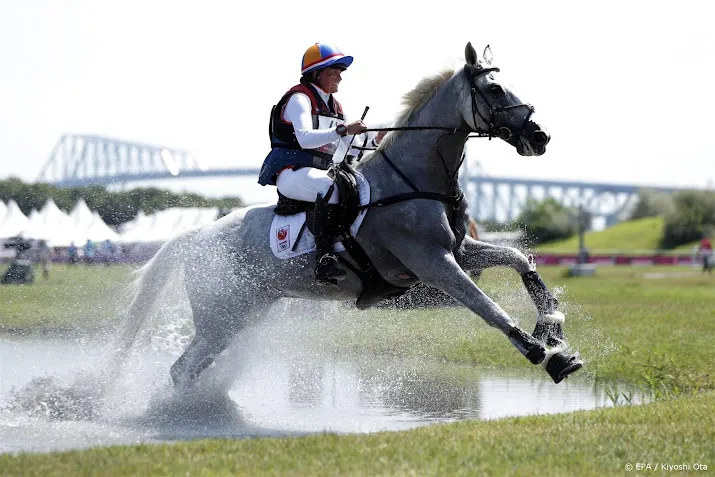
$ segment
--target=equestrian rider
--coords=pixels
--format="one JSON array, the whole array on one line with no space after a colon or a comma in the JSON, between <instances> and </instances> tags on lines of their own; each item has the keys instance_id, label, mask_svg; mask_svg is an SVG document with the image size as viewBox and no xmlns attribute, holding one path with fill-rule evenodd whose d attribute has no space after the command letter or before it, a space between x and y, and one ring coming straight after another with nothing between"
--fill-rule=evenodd
<instances>
[{"instance_id":1,"label":"equestrian rider","mask_svg":"<svg viewBox=\"0 0 715 477\"><path fill-rule=\"evenodd\" d=\"M318 42L307 49L303 56L300 83L289 89L272 109L269 130L272 149L263 163L258 182L262 185L276 185L280 195L300 201L315 202L314 231L317 253L315 272L317 281L328 282L344 279L347 273L338 267L337 256L334 252L334 236L330 235L328 204L338 204L339 192L328 172L335 154L336 163L341 160L351 136L365 132L366 126L361 120L346 123L342 108L334 96L342 79L341 75L353 61L353 57L344 55L338 48ZM340 141L345 141L342 154L336 154ZM324 199L331 185L335 188L327 201Z\"/></svg>"}]
</instances>

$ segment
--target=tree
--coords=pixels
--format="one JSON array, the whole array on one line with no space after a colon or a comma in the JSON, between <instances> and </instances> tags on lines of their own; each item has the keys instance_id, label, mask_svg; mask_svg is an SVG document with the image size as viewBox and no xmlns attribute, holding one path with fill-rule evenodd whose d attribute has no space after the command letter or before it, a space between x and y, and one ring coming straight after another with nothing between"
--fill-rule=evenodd
<instances>
[{"instance_id":1,"label":"tree","mask_svg":"<svg viewBox=\"0 0 715 477\"><path fill-rule=\"evenodd\" d=\"M564 206L552 198L547 198L540 202L533 199L529 199L517 220L525 226L529 235L533 240L535 245L541 243L558 239L567 238L577 233L578 226L577 219L578 213L575 209Z\"/></svg>"},{"instance_id":2,"label":"tree","mask_svg":"<svg viewBox=\"0 0 715 477\"><path fill-rule=\"evenodd\" d=\"M715 191L682 191L674 195L674 210L665 216L665 228L662 243L663 248L670 248L695 241L701 239L711 227L715 226Z\"/></svg>"},{"instance_id":3,"label":"tree","mask_svg":"<svg viewBox=\"0 0 715 477\"><path fill-rule=\"evenodd\" d=\"M673 197L670 193L657 192L650 189L643 189L638 192L638 200L630 215L630 220L648 217L665 216L673 211L675 207Z\"/></svg>"}]
</instances>

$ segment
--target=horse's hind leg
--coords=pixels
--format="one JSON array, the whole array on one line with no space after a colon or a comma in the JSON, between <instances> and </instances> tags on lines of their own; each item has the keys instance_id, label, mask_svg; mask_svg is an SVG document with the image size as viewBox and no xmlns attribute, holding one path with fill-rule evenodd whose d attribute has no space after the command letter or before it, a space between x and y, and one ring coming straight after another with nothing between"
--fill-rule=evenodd
<instances>
[{"instance_id":1,"label":"horse's hind leg","mask_svg":"<svg viewBox=\"0 0 715 477\"><path fill-rule=\"evenodd\" d=\"M506 266L512 268L520 274L522 281L538 312L536 325L532 336L549 346L559 346L565 342L562 325L566 317L557 309L558 301L548 288L536 270L533 263L521 252L516 248L490 244L465 237L463 244L457 258L460 265L463 269L471 271L484 269L496 266Z\"/></svg>"},{"instance_id":2,"label":"horse's hind leg","mask_svg":"<svg viewBox=\"0 0 715 477\"><path fill-rule=\"evenodd\" d=\"M170 372L173 383L178 387L195 382L203 371L213 363L216 357L230 345L236 333L242 329L267 307L266 302L248 304L244 303L226 302L216 303L226 298L221 295L209 297L203 296L201 301L192 300L192 308L196 332L192 341L184 352L172 366Z\"/></svg>"},{"instance_id":3,"label":"horse's hind leg","mask_svg":"<svg viewBox=\"0 0 715 477\"><path fill-rule=\"evenodd\" d=\"M217 339L210 337L206 337L197 333L185 351L174 364L170 367L170 374L173 382L176 387L180 387L188 383L194 382L205 369L213 363L217 355L224 351L230 342L232 337L222 336Z\"/></svg>"}]
</instances>

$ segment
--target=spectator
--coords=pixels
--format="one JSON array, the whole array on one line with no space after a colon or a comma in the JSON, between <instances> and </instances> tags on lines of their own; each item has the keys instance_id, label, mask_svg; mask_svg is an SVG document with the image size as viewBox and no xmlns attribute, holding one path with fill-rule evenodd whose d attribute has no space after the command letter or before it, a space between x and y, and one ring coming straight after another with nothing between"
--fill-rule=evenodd
<instances>
[{"instance_id":1,"label":"spectator","mask_svg":"<svg viewBox=\"0 0 715 477\"><path fill-rule=\"evenodd\" d=\"M52 250L47 244L45 240L40 240L37 245L37 261L41 268L44 280L49 278L49 266L52 255Z\"/></svg>"},{"instance_id":2,"label":"spectator","mask_svg":"<svg viewBox=\"0 0 715 477\"><path fill-rule=\"evenodd\" d=\"M703 265L702 271L705 272L712 273L713 265L713 253L711 241L706 235L701 239L698 251Z\"/></svg>"},{"instance_id":3,"label":"spectator","mask_svg":"<svg viewBox=\"0 0 715 477\"><path fill-rule=\"evenodd\" d=\"M103 261L107 266L114 261L115 251L115 247L113 243L108 239L104 241L102 246L101 257Z\"/></svg>"},{"instance_id":4,"label":"spectator","mask_svg":"<svg viewBox=\"0 0 715 477\"><path fill-rule=\"evenodd\" d=\"M94 262L95 255L96 249L95 251L95 246L91 239L87 239L87 241L84 247L84 257L85 263L90 264Z\"/></svg>"},{"instance_id":5,"label":"spectator","mask_svg":"<svg viewBox=\"0 0 715 477\"><path fill-rule=\"evenodd\" d=\"M68 264L71 265L76 265L78 256L77 258L78 249L74 243L75 242L71 242L70 245L67 250L68 256Z\"/></svg>"}]
</instances>

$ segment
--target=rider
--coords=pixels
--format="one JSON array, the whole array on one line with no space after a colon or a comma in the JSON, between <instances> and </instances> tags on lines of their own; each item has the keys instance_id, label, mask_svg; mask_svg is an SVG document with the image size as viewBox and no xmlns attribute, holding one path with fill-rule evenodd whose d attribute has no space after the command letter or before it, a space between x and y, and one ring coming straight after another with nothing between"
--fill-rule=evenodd
<instances>
[{"instance_id":1,"label":"rider","mask_svg":"<svg viewBox=\"0 0 715 477\"><path fill-rule=\"evenodd\" d=\"M341 75L353 62L353 56L346 56L336 47L322 43L316 43L307 49L303 56L300 83L289 89L272 109L269 130L272 149L263 163L258 182L262 185L277 185L278 193L295 200L315 202L314 229L317 252L315 274L318 281L327 282L344 279L347 273L339 268L328 220L328 204L338 204L339 192L328 172L339 143L347 137L346 147L351 135L364 133L367 126L360 120L346 123L341 105L334 97L342 79ZM332 185L334 190L327 201L325 197ZM339 162L343 157L335 157Z\"/></svg>"}]
</instances>

